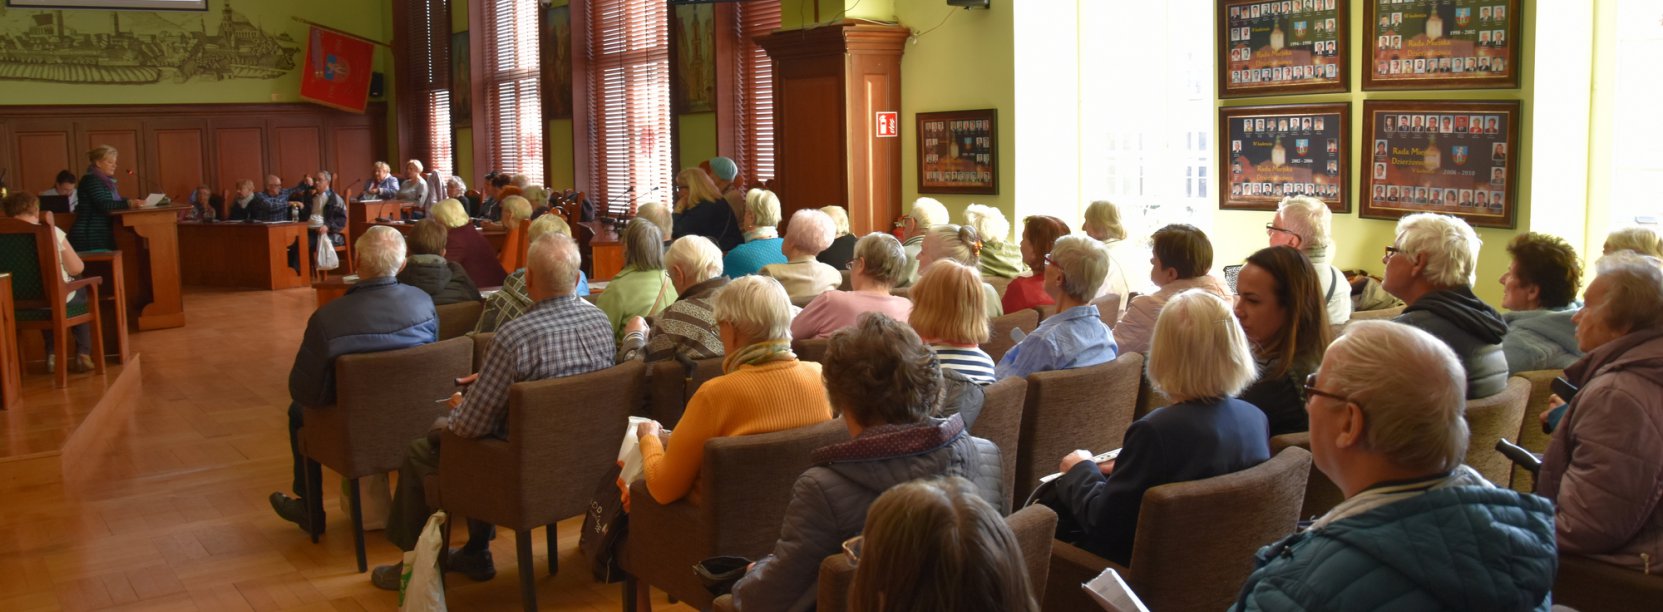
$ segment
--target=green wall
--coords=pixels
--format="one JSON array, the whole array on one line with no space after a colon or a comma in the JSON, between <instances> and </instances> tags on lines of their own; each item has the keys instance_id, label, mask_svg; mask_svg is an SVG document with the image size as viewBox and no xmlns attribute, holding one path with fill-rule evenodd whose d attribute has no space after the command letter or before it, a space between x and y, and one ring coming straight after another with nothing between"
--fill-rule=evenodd
<instances>
[{"instance_id":1,"label":"green wall","mask_svg":"<svg viewBox=\"0 0 1663 612\"><path fill-rule=\"evenodd\" d=\"M1370 69L1361 50L1373 38L1367 35L1364 12L1359 5L1352 11L1350 28L1352 92L1344 94L1261 97L1218 100L1218 107L1276 104L1348 102L1351 107L1352 143L1363 142L1363 100L1517 100L1522 106L1515 152L1518 168L1516 188L1516 229L1475 228L1483 244L1478 263L1475 293L1490 304L1501 304L1501 288L1497 280L1511 262L1504 247L1512 237L1529 230L1531 214L1533 92L1535 76L1536 1L1525 0L1518 64L1522 68L1520 89L1509 90L1417 91L1395 92L1361 91L1362 71ZM1358 200L1363 177L1365 147L1354 144L1351 149L1350 213L1334 215L1333 233L1336 250L1333 263L1342 269L1363 268L1377 275L1383 274L1383 249L1395 241L1395 221L1360 218ZM1268 243L1263 226L1275 216L1272 212L1216 211L1210 235L1214 243L1216 266L1237 263ZM1220 176L1216 159L1211 176Z\"/></svg>"},{"instance_id":2,"label":"green wall","mask_svg":"<svg viewBox=\"0 0 1663 612\"><path fill-rule=\"evenodd\" d=\"M678 138L677 145L680 166L684 168L697 166L702 162L720 154L717 145L716 112L678 114L675 123Z\"/></svg>"},{"instance_id":3,"label":"green wall","mask_svg":"<svg viewBox=\"0 0 1663 612\"><path fill-rule=\"evenodd\" d=\"M7 93L0 97L0 105L59 104L135 104L303 102L299 96L300 73L304 62L308 26L293 19L297 16L370 39L391 41L391 18L389 2L373 0L237 0L232 3L233 10L269 34L289 36L287 43L298 49L293 56L294 67L274 79L237 78L222 80L200 77L178 83L174 73L165 74L158 83L121 85L0 80L0 85ZM121 30L145 39L167 33L206 31L210 36L219 34L225 0L209 0L208 12L162 11L61 10L65 28L87 34L111 33L115 16L120 18ZM57 12L0 6L0 33L20 35L36 24L35 15ZM385 47L377 47L374 70L391 74L391 52Z\"/></svg>"}]
</instances>

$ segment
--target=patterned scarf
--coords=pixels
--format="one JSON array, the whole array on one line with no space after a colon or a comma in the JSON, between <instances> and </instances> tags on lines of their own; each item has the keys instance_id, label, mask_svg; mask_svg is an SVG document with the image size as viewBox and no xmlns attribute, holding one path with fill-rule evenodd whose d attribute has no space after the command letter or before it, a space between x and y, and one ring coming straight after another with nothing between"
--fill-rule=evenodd
<instances>
[{"instance_id":1,"label":"patterned scarf","mask_svg":"<svg viewBox=\"0 0 1663 612\"><path fill-rule=\"evenodd\" d=\"M112 198L117 201L124 201L119 193L117 183L114 177L106 174L94 164L89 164L86 173L94 176L101 180L110 191Z\"/></svg>"},{"instance_id":2,"label":"patterned scarf","mask_svg":"<svg viewBox=\"0 0 1663 612\"><path fill-rule=\"evenodd\" d=\"M743 238L746 242L758 240L778 238L777 226L759 226L751 230L744 232Z\"/></svg>"},{"instance_id":3,"label":"patterned scarf","mask_svg":"<svg viewBox=\"0 0 1663 612\"><path fill-rule=\"evenodd\" d=\"M781 340L769 340L751 344L725 357L723 361L723 368L724 374L732 373L744 365L757 365L777 361L797 360L797 357L791 349L789 341Z\"/></svg>"}]
</instances>

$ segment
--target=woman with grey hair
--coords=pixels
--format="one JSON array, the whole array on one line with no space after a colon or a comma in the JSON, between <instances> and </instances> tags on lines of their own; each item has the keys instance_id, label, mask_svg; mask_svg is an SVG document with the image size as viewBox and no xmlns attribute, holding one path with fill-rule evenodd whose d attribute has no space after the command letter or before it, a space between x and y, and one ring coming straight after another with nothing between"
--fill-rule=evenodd
<instances>
[{"instance_id":1,"label":"woman with grey hair","mask_svg":"<svg viewBox=\"0 0 1663 612\"><path fill-rule=\"evenodd\" d=\"M1582 555L1649 574L1663 573L1663 485L1663 355L1663 276L1654 259L1625 251L1601 258L1596 264L1597 275L1585 292L1585 305L1574 317L1579 348L1587 354L1565 370L1565 378L1578 388L1553 433L1537 483L1537 493L1556 503L1555 525L1561 552Z\"/></svg>"},{"instance_id":2,"label":"woman with grey hair","mask_svg":"<svg viewBox=\"0 0 1663 612\"><path fill-rule=\"evenodd\" d=\"M1098 308L1090 303L1107 268L1107 253L1096 241L1080 236L1065 236L1058 239L1047 258L1054 262L1044 269L1044 289L1054 301L1058 310L1002 357L994 370L998 379L1014 376L1023 377L1036 372L1080 368L1107 362L1116 358L1118 351L1113 335L1101 320Z\"/></svg>"},{"instance_id":3,"label":"woman with grey hair","mask_svg":"<svg viewBox=\"0 0 1663 612\"><path fill-rule=\"evenodd\" d=\"M835 289L841 284L842 277L839 271L814 259L831 244L835 230L832 219L820 210L804 209L793 214L785 237L780 247L787 262L764 266L760 273L779 280L793 299L811 298Z\"/></svg>"},{"instance_id":4,"label":"woman with grey hair","mask_svg":"<svg viewBox=\"0 0 1663 612\"><path fill-rule=\"evenodd\" d=\"M1260 550L1253 562L1257 567L1241 590L1235 610L1382 610L1547 610L1557 561L1550 504L1540 498L1493 486L1463 463L1470 433L1463 415L1467 394L1458 358L1442 341L1419 329L1387 321L1356 321L1327 351L1319 370L1305 380L1313 467L1327 476L1347 498L1307 528Z\"/></svg>"},{"instance_id":5,"label":"woman with grey hair","mask_svg":"<svg viewBox=\"0 0 1663 612\"><path fill-rule=\"evenodd\" d=\"M607 315L619 340L623 339L625 323L633 316L652 316L677 300L677 291L664 270L662 240L662 233L654 223L639 217L630 221L621 236L625 254L625 264L621 271L609 282L605 290L595 302Z\"/></svg>"},{"instance_id":6,"label":"woman with grey hair","mask_svg":"<svg viewBox=\"0 0 1663 612\"><path fill-rule=\"evenodd\" d=\"M875 232L863 237L856 243L850 277L852 291L826 291L815 298L793 319L792 336L801 339L826 338L836 331L854 325L858 317L864 312L879 312L903 323L907 321L912 305L908 298L891 295L890 291L900 281L906 266L905 252L900 242L890 234Z\"/></svg>"}]
</instances>

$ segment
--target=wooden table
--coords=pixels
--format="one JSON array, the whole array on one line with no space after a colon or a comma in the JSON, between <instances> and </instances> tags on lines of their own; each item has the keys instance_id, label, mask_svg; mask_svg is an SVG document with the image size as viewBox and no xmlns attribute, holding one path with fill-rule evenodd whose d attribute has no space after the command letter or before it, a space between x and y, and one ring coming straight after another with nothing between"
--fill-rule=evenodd
<instances>
[{"instance_id":1,"label":"wooden table","mask_svg":"<svg viewBox=\"0 0 1663 612\"><path fill-rule=\"evenodd\" d=\"M597 221L587 221L578 224L588 228L593 234L585 245L583 230L573 229L581 234L578 238L583 257L588 265L591 281L608 281L618 274L624 265L624 249L619 235L614 226Z\"/></svg>"},{"instance_id":2,"label":"wooden table","mask_svg":"<svg viewBox=\"0 0 1663 612\"><path fill-rule=\"evenodd\" d=\"M0 273L0 409L8 409L17 405L21 388L21 360L18 350L15 316L10 273Z\"/></svg>"},{"instance_id":3,"label":"wooden table","mask_svg":"<svg viewBox=\"0 0 1663 612\"><path fill-rule=\"evenodd\" d=\"M401 218L404 210L412 207L411 203L394 200L383 200L379 201L348 202L348 228L350 236L355 239L360 236L372 225L376 224L378 218L397 220Z\"/></svg>"},{"instance_id":4,"label":"wooden table","mask_svg":"<svg viewBox=\"0 0 1663 612\"><path fill-rule=\"evenodd\" d=\"M346 277L330 277L312 285L316 293L316 305L319 309L331 301L345 295L357 283L357 278L354 274L349 281Z\"/></svg>"},{"instance_id":5,"label":"wooden table","mask_svg":"<svg viewBox=\"0 0 1663 612\"><path fill-rule=\"evenodd\" d=\"M86 267L81 276L97 276L103 278L99 292L100 309L106 357L122 364L127 363L130 356L128 325L115 324L127 310L126 289L126 276L124 271L122 253L118 251L79 253Z\"/></svg>"},{"instance_id":6,"label":"wooden table","mask_svg":"<svg viewBox=\"0 0 1663 612\"><path fill-rule=\"evenodd\" d=\"M308 287L311 283L311 271L314 254L310 252L308 234L313 233L305 222L253 223L234 222L216 223L187 222L178 224L180 244L185 256L181 264L185 284L254 289L275 290ZM289 265L290 248L295 249L298 269Z\"/></svg>"},{"instance_id":7,"label":"wooden table","mask_svg":"<svg viewBox=\"0 0 1663 612\"><path fill-rule=\"evenodd\" d=\"M183 307L177 227L179 213L189 207L180 205L110 211L115 240L125 269L126 319L140 330L151 330L181 327L185 325ZM68 228L73 225L76 215L71 213L57 215L59 227Z\"/></svg>"}]
</instances>

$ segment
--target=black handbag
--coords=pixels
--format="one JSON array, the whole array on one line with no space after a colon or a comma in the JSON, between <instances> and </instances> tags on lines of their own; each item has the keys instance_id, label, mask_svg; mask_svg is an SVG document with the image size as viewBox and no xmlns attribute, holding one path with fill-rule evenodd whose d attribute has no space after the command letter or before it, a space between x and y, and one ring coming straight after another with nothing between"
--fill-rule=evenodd
<instances>
[{"instance_id":1,"label":"black handbag","mask_svg":"<svg viewBox=\"0 0 1663 612\"><path fill-rule=\"evenodd\" d=\"M596 488L585 516L580 536L579 547L586 560L595 579L603 584L622 581L624 574L618 562L617 553L627 532L628 515L624 508L618 481L622 468L621 464L615 464L604 476Z\"/></svg>"}]
</instances>

